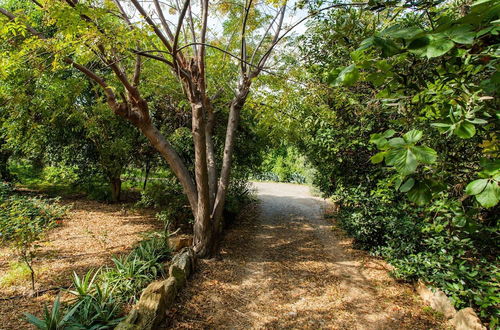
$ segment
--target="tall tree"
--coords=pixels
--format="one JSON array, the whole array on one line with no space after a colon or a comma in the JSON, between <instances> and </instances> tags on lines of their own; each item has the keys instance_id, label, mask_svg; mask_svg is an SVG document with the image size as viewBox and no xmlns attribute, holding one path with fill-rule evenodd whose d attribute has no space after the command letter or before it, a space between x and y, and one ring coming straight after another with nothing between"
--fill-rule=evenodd
<instances>
[{"instance_id":1,"label":"tall tree","mask_svg":"<svg viewBox=\"0 0 500 330\"><path fill-rule=\"evenodd\" d=\"M101 87L111 110L117 115L126 119L139 129L164 158L182 185L187 196L195 219L194 228L194 249L199 256L213 255L216 250L222 222L222 214L229 182L237 127L241 111L248 97L252 83L266 68L275 47L299 23L283 28L288 7L286 0L273 5L247 0L230 5L210 4L208 0L202 0L198 5L187 0L182 3L153 1L149 2L134 0L93 1L65 0L32 0L33 6L20 11L10 11L0 6L0 11L5 17L6 27L2 33L7 42L16 42L15 48L6 52L9 59L17 60L23 53L31 56L46 52L52 54L54 66L63 62L78 70ZM142 73L145 58L157 60L164 64L178 81L189 104L192 121L192 135L195 153L193 177L172 145L153 123L151 119L147 91L141 87ZM207 74L213 68L207 64L207 52L209 48L226 54L226 61L234 59L240 68L229 80L235 83L232 100L228 104L228 116L224 148L221 163L217 165L213 139L214 119L213 97L217 95L217 90L210 86ZM111 81L91 67L96 58L115 74ZM226 24L209 29L209 20L215 22L217 15L226 18ZM30 18L33 11L41 13L41 24ZM220 36L220 30L232 30ZM19 33L27 36L23 38L16 37Z\"/></svg>"}]
</instances>

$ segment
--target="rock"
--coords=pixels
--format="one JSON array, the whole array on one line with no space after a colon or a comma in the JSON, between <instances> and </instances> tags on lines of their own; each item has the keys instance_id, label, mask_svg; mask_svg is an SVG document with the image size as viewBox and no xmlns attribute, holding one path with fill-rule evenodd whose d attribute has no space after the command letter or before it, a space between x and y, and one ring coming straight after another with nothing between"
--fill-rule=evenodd
<instances>
[{"instance_id":1,"label":"rock","mask_svg":"<svg viewBox=\"0 0 500 330\"><path fill-rule=\"evenodd\" d=\"M173 305L177 292L176 282L175 278L171 277L169 277L165 282L164 280L165 294L165 303L167 307L167 308Z\"/></svg>"},{"instance_id":2,"label":"rock","mask_svg":"<svg viewBox=\"0 0 500 330\"><path fill-rule=\"evenodd\" d=\"M423 282L419 282L416 289L419 294L425 303L431 307L431 308L440 313L445 317L449 319L453 318L457 312L450 300L442 290L436 289L433 293Z\"/></svg>"},{"instance_id":3,"label":"rock","mask_svg":"<svg viewBox=\"0 0 500 330\"><path fill-rule=\"evenodd\" d=\"M433 296L430 306L435 310L441 313L447 318L449 319L453 317L457 313L456 310L452 304L450 300L442 290L436 289Z\"/></svg>"},{"instance_id":4,"label":"rock","mask_svg":"<svg viewBox=\"0 0 500 330\"><path fill-rule=\"evenodd\" d=\"M153 282L143 290L139 301L125 320L118 324L114 329L125 330L147 330L156 329L165 319L167 310L173 305L178 289L184 285L188 276L193 272L195 264L195 256L193 250L189 247L182 249L179 253L175 255L170 264L169 273L170 277L166 280L158 281Z\"/></svg>"},{"instance_id":5,"label":"rock","mask_svg":"<svg viewBox=\"0 0 500 330\"><path fill-rule=\"evenodd\" d=\"M477 316L473 309L469 307L470 308L466 308L459 310L451 321L456 330L480 330L487 329L481 323L480 319Z\"/></svg>"},{"instance_id":6,"label":"rock","mask_svg":"<svg viewBox=\"0 0 500 330\"><path fill-rule=\"evenodd\" d=\"M193 240L192 236L188 235L180 235L172 237L168 238L168 241L170 249L174 252L176 252L184 248L192 246Z\"/></svg>"},{"instance_id":7,"label":"rock","mask_svg":"<svg viewBox=\"0 0 500 330\"><path fill-rule=\"evenodd\" d=\"M170 277L166 280L152 282L143 292L138 303L127 317L125 321L121 322L115 329L125 330L140 329L150 330L151 329L156 329L165 319L167 310L173 303L177 292L175 279Z\"/></svg>"},{"instance_id":8,"label":"rock","mask_svg":"<svg viewBox=\"0 0 500 330\"><path fill-rule=\"evenodd\" d=\"M169 275L175 278L178 288L182 287L194 269L194 254L191 248L185 248L175 255L171 262L169 269Z\"/></svg>"}]
</instances>

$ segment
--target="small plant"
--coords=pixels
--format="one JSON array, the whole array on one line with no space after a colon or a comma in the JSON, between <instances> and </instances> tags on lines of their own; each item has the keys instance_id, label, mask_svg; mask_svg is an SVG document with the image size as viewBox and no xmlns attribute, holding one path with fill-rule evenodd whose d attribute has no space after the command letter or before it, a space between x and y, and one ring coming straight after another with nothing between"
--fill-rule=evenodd
<instances>
[{"instance_id":1,"label":"small plant","mask_svg":"<svg viewBox=\"0 0 500 330\"><path fill-rule=\"evenodd\" d=\"M29 268L24 262L14 261L9 264L9 268L0 278L0 287L8 287L17 284L26 280L30 278L31 273Z\"/></svg>"},{"instance_id":2,"label":"small plant","mask_svg":"<svg viewBox=\"0 0 500 330\"><path fill-rule=\"evenodd\" d=\"M7 245L14 249L21 261L25 263L30 270L31 276L31 285L33 292L35 289L35 272L33 266L33 261L35 257L38 246L36 243L42 236L45 231L56 226L56 221L62 219L66 211L66 207L59 206L58 204L40 198L19 196L14 194L4 197L8 193L3 192L0 208L0 243Z\"/></svg>"},{"instance_id":3,"label":"small plant","mask_svg":"<svg viewBox=\"0 0 500 330\"><path fill-rule=\"evenodd\" d=\"M78 305L74 306L69 312L65 313L62 311L60 301L59 295L54 302L54 303L50 312L45 305L44 311L44 315L42 319L40 319L33 315L29 313L25 313L27 321L35 326L39 329L48 330L59 330L66 329L70 319L78 307Z\"/></svg>"},{"instance_id":4,"label":"small plant","mask_svg":"<svg viewBox=\"0 0 500 330\"><path fill-rule=\"evenodd\" d=\"M74 290L68 291L76 297L64 313L60 306L59 298L55 301L51 312L45 309L43 319L39 319L31 314L27 314L28 321L40 329L108 329L113 328L123 319L121 315L124 304L134 302L141 291L146 285L156 278L165 275L163 262L170 256L165 234L161 233L153 233L150 237L139 243L135 249L127 256L113 258L114 267L101 268L96 270L91 270L81 277L73 273L73 284Z\"/></svg>"}]
</instances>

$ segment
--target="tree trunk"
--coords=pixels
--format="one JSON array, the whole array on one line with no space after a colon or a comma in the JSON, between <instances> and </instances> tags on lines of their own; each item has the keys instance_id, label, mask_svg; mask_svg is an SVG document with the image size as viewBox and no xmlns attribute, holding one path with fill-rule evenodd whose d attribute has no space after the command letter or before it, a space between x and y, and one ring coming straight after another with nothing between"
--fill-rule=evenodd
<instances>
[{"instance_id":1,"label":"tree trunk","mask_svg":"<svg viewBox=\"0 0 500 330\"><path fill-rule=\"evenodd\" d=\"M9 170L8 169L8 160L11 154L11 153L6 151L0 150L0 178L1 180L9 182L13 179L11 174Z\"/></svg>"},{"instance_id":2,"label":"tree trunk","mask_svg":"<svg viewBox=\"0 0 500 330\"><path fill-rule=\"evenodd\" d=\"M112 201L115 202L119 202L121 197L121 186L122 182L120 177L112 177L110 180L111 191L112 195Z\"/></svg>"},{"instance_id":3,"label":"tree trunk","mask_svg":"<svg viewBox=\"0 0 500 330\"><path fill-rule=\"evenodd\" d=\"M145 176L143 186L143 190L147 189L146 188L149 175L151 167L151 163L149 159L147 161L146 159Z\"/></svg>"},{"instance_id":4,"label":"tree trunk","mask_svg":"<svg viewBox=\"0 0 500 330\"><path fill-rule=\"evenodd\" d=\"M196 254L200 257L205 257L213 254L213 246L214 242L213 231L213 224L210 218L210 198L207 161L206 136L206 125L204 117L204 103L193 98L192 101L192 130L195 153L195 175L198 194L198 206L193 229L193 247Z\"/></svg>"},{"instance_id":5,"label":"tree trunk","mask_svg":"<svg viewBox=\"0 0 500 330\"><path fill-rule=\"evenodd\" d=\"M251 83L251 80L244 80L240 86L237 94L231 103L226 133L226 138L224 148L223 160L218 187L214 207L211 215L214 222L214 231L220 235L222 231L222 215L229 183L231 166L237 127L239 123L240 113L248 95Z\"/></svg>"},{"instance_id":6,"label":"tree trunk","mask_svg":"<svg viewBox=\"0 0 500 330\"><path fill-rule=\"evenodd\" d=\"M153 146L162 156L168 163L170 168L180 182L187 197L194 216L196 220L197 200L197 190L195 185L187 168L184 164L180 157L172 146L163 136L155 126L148 122L138 126L139 128L148 139Z\"/></svg>"}]
</instances>

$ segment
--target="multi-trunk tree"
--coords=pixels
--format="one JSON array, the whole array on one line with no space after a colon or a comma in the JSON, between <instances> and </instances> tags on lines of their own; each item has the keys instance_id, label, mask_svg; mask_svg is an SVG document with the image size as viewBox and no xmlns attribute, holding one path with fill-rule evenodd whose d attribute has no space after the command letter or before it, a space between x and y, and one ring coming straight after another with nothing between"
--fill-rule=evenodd
<instances>
[{"instance_id":1,"label":"multi-trunk tree","mask_svg":"<svg viewBox=\"0 0 500 330\"><path fill-rule=\"evenodd\" d=\"M248 97L253 80L263 72L267 72L272 52L298 23L285 27L285 19L289 10L286 1L270 4L248 0L231 4L211 3L207 0L196 3L186 0L182 3L176 2L126 0L32 0L30 7L11 0L4 0L0 12L4 16L2 36L12 49L4 51L9 59L5 72L25 57L46 56L53 66L68 65L78 70L100 87L111 110L137 127L167 162L181 184L190 204L194 217L194 249L199 256L214 255L222 223L222 214L229 183L235 139L240 113ZM145 60L156 60L165 65L165 76L172 75L176 78L189 104L192 121L192 135L195 153L193 176L172 145L151 120L148 92L141 85ZM227 105L228 115L225 139L221 163L217 165L213 136L215 110L212 103L219 94L229 92L209 85L208 71L213 73L218 67L207 64L207 49L224 54L223 60L236 64L239 68L229 79L233 86L233 97ZM106 79L102 71L103 66L114 74L113 79ZM222 17L224 24L216 22Z\"/></svg>"}]
</instances>

